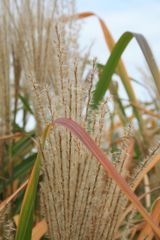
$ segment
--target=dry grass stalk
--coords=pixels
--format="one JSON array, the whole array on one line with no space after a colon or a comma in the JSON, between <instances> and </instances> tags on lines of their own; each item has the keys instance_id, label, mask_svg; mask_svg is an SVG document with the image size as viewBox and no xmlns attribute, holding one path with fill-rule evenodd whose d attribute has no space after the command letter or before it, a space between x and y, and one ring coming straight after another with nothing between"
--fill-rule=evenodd
<instances>
[{"instance_id":1,"label":"dry grass stalk","mask_svg":"<svg viewBox=\"0 0 160 240\"><path fill-rule=\"evenodd\" d=\"M0 87L0 106L1 104L0 111L0 135L10 134L11 129L10 112L11 111L10 106L10 83L9 79L10 69L10 58L9 54L10 48L10 41L8 31L9 33L9 20L10 19L6 18L4 9L1 5L0 16ZM0 174L2 177L2 169L4 161L4 144L5 144L2 140L0 143Z\"/></svg>"},{"instance_id":2,"label":"dry grass stalk","mask_svg":"<svg viewBox=\"0 0 160 240\"><path fill-rule=\"evenodd\" d=\"M2 210L0 210L0 240L10 240L14 239L15 232L15 228L12 219L11 221L10 212L10 207L12 206L8 205Z\"/></svg>"}]
</instances>

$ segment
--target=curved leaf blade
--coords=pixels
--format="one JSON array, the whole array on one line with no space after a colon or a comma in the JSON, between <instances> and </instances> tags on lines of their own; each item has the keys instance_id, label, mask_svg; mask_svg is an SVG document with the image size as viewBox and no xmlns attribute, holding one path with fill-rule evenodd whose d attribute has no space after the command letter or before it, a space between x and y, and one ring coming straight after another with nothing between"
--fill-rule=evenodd
<instances>
[{"instance_id":1,"label":"curved leaf blade","mask_svg":"<svg viewBox=\"0 0 160 240\"><path fill-rule=\"evenodd\" d=\"M152 219L146 211L135 194L132 191L125 180L123 179L109 160L100 149L96 144L92 138L87 134L83 128L74 121L70 119L62 118L58 118L60 119L56 119L53 123L53 127L56 124L61 125L67 128L79 138L85 145L88 149L99 161L103 166L107 172L116 182L119 187L122 191L124 193L125 193L128 198L132 203L138 211L139 211L146 221L150 226L158 237L160 238L160 230L155 224Z\"/></svg>"},{"instance_id":2,"label":"curved leaf blade","mask_svg":"<svg viewBox=\"0 0 160 240\"><path fill-rule=\"evenodd\" d=\"M116 44L106 64L98 82L96 86L96 88L93 95L93 107L96 108L104 96L106 92L109 87L111 80L119 61L122 54L129 43L133 38L134 36L137 41L144 55L150 69L155 80L156 85L159 92L160 94L160 78L159 71L150 48L147 42L144 37L140 34L129 32L125 32L120 38Z\"/></svg>"}]
</instances>

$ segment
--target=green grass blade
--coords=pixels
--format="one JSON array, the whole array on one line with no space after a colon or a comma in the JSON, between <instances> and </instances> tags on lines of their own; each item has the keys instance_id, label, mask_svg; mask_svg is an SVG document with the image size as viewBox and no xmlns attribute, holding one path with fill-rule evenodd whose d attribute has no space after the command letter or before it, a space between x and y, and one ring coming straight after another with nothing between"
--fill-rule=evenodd
<instances>
[{"instance_id":1,"label":"green grass blade","mask_svg":"<svg viewBox=\"0 0 160 240\"><path fill-rule=\"evenodd\" d=\"M15 240L30 240L31 238L32 231L33 217L34 206L36 197L38 181L39 177L40 167L41 157L41 153L38 153L33 169L31 173L27 187L22 204L21 209L19 223L17 231ZM49 131L50 125L47 125L47 126L42 137L42 147L43 149Z\"/></svg>"},{"instance_id":2,"label":"green grass blade","mask_svg":"<svg viewBox=\"0 0 160 240\"><path fill-rule=\"evenodd\" d=\"M136 39L144 55L150 69L157 85L157 89L159 88L158 86L160 82L158 68L154 59L150 48L147 42L142 35L130 32L125 32L120 38L113 49L109 58L101 74L95 90L93 94L92 105L93 109L97 108L99 103L102 99L109 88L112 78L113 75L117 67L117 72L121 78L123 84L129 97L130 101L136 104L137 105L138 104L129 78L122 61L120 61L120 58L122 54L133 37ZM133 109L136 117L139 123L140 130L143 137L144 139L145 137L143 122L141 115L137 109L133 106Z\"/></svg>"},{"instance_id":3,"label":"green grass blade","mask_svg":"<svg viewBox=\"0 0 160 240\"><path fill-rule=\"evenodd\" d=\"M114 48L105 66L104 67L103 71L97 84L93 96L93 107L96 108L108 89L113 75L117 66L121 56L127 46L132 39L134 37L135 37L140 46L148 64L152 72L152 73L156 79L156 83L160 83L159 76L158 72L157 74L158 69L148 44L142 35L130 32L125 32L120 38ZM125 82L124 84L124 80L122 81L127 91L129 97L133 100L134 97L132 92L128 85L128 88Z\"/></svg>"}]
</instances>

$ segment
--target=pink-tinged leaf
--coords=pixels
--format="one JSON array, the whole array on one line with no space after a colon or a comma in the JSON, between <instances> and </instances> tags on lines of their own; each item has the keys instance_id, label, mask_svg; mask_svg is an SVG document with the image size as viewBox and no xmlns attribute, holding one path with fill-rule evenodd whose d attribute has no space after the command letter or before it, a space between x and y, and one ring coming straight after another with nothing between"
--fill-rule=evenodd
<instances>
[{"instance_id":1,"label":"pink-tinged leaf","mask_svg":"<svg viewBox=\"0 0 160 240\"><path fill-rule=\"evenodd\" d=\"M21 190L25 188L28 183L28 180L26 180L14 193L2 202L1 201L0 207L0 211L2 211L15 197L16 199L16 197Z\"/></svg>"},{"instance_id":2,"label":"pink-tinged leaf","mask_svg":"<svg viewBox=\"0 0 160 240\"><path fill-rule=\"evenodd\" d=\"M140 202L138 198L132 191L126 182L117 171L111 162L104 154L96 144L95 142L81 126L74 121L70 119L62 118L58 118L60 119L56 119L53 123L53 127L55 124L60 125L61 125L67 128L79 138L85 145L88 149L99 161L103 166L107 172L116 182L118 186L119 186L123 193L125 193L127 197L132 203L136 209L140 212L143 217L153 230L158 237L160 238L160 230L156 224L154 222L151 216L149 216L149 215Z\"/></svg>"}]
</instances>

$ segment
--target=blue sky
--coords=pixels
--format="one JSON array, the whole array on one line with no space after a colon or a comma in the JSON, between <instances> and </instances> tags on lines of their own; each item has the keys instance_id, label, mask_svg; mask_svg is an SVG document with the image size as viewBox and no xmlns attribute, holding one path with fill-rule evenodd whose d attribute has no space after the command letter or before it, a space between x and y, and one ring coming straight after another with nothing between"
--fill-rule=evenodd
<instances>
[{"instance_id":1,"label":"blue sky","mask_svg":"<svg viewBox=\"0 0 160 240\"><path fill-rule=\"evenodd\" d=\"M79 12L84 11L92 11L104 19L114 38L116 40L126 31L131 31L143 34L146 38L155 56L158 66L160 66L160 0L77 0L77 9ZM106 62L109 53L106 47L100 27L96 18L92 17L92 18L85 20L82 25L82 29L81 34L80 43L82 47L89 46L91 42L95 42L92 49L92 58L97 56L100 62ZM139 72L138 68L143 68L146 64L140 49L133 39L131 43L127 48L127 49L123 55L123 58L129 72L133 77L138 77Z\"/></svg>"}]
</instances>

